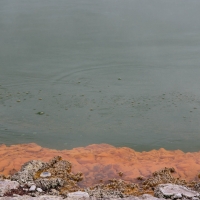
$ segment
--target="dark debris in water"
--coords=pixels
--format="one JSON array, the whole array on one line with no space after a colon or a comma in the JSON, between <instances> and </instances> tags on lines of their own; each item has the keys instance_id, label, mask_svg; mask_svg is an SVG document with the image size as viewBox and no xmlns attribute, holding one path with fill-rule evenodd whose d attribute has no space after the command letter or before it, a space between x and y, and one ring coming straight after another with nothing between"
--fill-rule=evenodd
<instances>
[{"instance_id":1,"label":"dark debris in water","mask_svg":"<svg viewBox=\"0 0 200 200\"><path fill-rule=\"evenodd\" d=\"M42 115L45 113L41 111L39 112L38 112L35 114Z\"/></svg>"}]
</instances>

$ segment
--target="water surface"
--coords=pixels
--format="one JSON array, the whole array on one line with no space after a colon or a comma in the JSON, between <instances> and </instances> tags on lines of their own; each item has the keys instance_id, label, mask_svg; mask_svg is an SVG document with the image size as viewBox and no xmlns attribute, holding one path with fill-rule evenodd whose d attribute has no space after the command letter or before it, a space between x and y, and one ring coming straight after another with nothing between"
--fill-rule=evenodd
<instances>
[{"instance_id":1,"label":"water surface","mask_svg":"<svg viewBox=\"0 0 200 200\"><path fill-rule=\"evenodd\" d=\"M153 0L149 1L133 0L86 1L62 0L56 1L50 0L46 1L32 0L28 1L20 0L0 0L0 143L9 144L34 142L40 145L52 148L61 149L87 145L93 143L108 143L117 146L127 146L139 151L144 150L157 149L161 147L168 149L181 149L185 151L198 151L200 135L200 86L199 82L200 72L200 28L199 23L200 15L199 10L200 2L196 0L190 1L185 0L167 1Z\"/></svg>"}]
</instances>

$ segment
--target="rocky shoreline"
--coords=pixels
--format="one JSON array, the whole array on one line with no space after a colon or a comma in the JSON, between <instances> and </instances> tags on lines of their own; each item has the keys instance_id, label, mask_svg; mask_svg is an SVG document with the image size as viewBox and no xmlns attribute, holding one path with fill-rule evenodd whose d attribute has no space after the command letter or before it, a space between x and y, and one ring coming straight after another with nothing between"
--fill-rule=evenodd
<instances>
[{"instance_id":1,"label":"rocky shoreline","mask_svg":"<svg viewBox=\"0 0 200 200\"><path fill-rule=\"evenodd\" d=\"M21 169L18 171L13 171L11 175L8 176L0 175L0 199L8 200L13 199L33 199L54 200L66 199L70 200L81 199L123 199L138 200L147 199L151 200L162 199L189 199L196 200L200 199L200 182L196 181L192 181L188 182L175 176L176 172L174 168L168 168L166 167L151 174L151 176L147 177L140 176L136 178L136 182L127 181L123 180L123 172L119 173L117 179L111 179L106 181L100 180L99 184L92 185L89 187L82 187L80 183L84 178L84 174L80 172L74 173L72 171L72 165L68 160L64 160L59 155L47 162L36 160L29 161L22 165Z\"/></svg>"}]
</instances>

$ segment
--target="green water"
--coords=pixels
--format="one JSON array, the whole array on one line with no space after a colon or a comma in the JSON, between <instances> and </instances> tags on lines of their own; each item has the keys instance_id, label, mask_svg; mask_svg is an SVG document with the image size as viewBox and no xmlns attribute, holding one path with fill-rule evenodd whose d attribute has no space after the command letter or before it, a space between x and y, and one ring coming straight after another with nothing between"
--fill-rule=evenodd
<instances>
[{"instance_id":1,"label":"green water","mask_svg":"<svg viewBox=\"0 0 200 200\"><path fill-rule=\"evenodd\" d=\"M164 1L158 0L104 0L96 1L86 0L82 1L74 0L28 0L0 0L0 142L8 145L13 144L34 142L45 147L60 149L69 149L94 143L107 143L117 146L127 146L139 151L155 149L162 147L169 149L180 149L184 151L199 151L200 127L200 28L199 24L200 14L199 10L200 0L168 0Z\"/></svg>"}]
</instances>

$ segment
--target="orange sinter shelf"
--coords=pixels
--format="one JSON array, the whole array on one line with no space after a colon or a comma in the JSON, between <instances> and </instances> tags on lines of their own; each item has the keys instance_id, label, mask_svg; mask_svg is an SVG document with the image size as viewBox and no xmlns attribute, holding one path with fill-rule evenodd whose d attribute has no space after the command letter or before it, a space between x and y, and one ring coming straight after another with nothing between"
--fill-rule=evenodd
<instances>
[{"instance_id":1,"label":"orange sinter shelf","mask_svg":"<svg viewBox=\"0 0 200 200\"><path fill-rule=\"evenodd\" d=\"M28 144L23 144L7 146L5 145L0 145L0 174L8 175L14 171L18 171L25 162L32 160L39 160L47 162L55 156L61 156L63 160L71 161L72 167L72 172L82 172L84 177L84 178L81 184L87 186L111 179L116 178L121 178L128 181L135 181L140 176L148 177L154 172L165 167L173 167L176 171L176 177L179 177L188 181L198 180L198 175L200 172L200 152L185 153L179 150L172 151L168 151L164 149L154 150L147 152L137 152L132 149L125 147L116 148L116 147L106 144L94 144L84 147L75 148L70 150L57 150L45 148L33 143Z\"/></svg>"}]
</instances>

